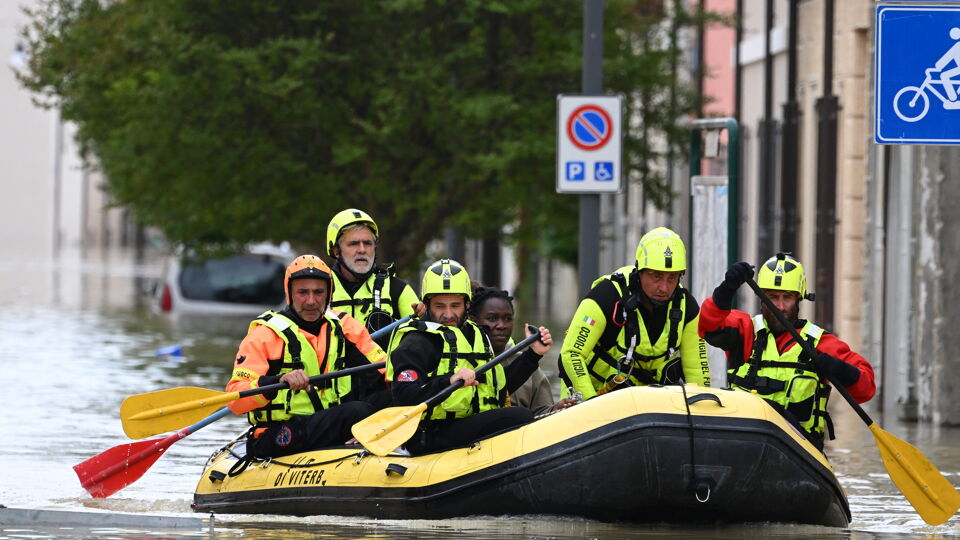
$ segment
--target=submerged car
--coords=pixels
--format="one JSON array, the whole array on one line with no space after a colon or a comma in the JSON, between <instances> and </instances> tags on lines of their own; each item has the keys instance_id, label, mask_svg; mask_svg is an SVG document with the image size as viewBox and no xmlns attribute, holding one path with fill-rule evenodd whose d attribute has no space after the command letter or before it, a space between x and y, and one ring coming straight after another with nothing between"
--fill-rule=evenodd
<instances>
[{"instance_id":1,"label":"submerged car","mask_svg":"<svg viewBox=\"0 0 960 540\"><path fill-rule=\"evenodd\" d=\"M166 263L162 278L153 289L158 308L164 313L183 313L254 315L283 305L285 298L282 282L286 267L297 255L285 242L283 245L261 244L250 246L245 252L205 258L187 254L171 257Z\"/></svg>"}]
</instances>

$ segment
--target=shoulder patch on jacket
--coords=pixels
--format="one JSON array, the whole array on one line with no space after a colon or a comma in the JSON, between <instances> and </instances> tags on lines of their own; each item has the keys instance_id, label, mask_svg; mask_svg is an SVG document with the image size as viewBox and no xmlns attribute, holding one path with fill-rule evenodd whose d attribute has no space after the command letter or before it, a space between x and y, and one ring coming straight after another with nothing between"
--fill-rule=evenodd
<instances>
[{"instance_id":1,"label":"shoulder patch on jacket","mask_svg":"<svg viewBox=\"0 0 960 540\"><path fill-rule=\"evenodd\" d=\"M413 382L418 381L419 377L418 373L414 370L405 370L398 375L396 379L397 382Z\"/></svg>"}]
</instances>

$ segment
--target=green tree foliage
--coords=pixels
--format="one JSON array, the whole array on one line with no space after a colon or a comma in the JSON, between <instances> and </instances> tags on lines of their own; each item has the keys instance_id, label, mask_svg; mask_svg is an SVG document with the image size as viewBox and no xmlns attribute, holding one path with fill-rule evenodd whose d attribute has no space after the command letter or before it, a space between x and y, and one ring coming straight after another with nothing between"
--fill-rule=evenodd
<instances>
[{"instance_id":1,"label":"green tree foliage","mask_svg":"<svg viewBox=\"0 0 960 540\"><path fill-rule=\"evenodd\" d=\"M142 223L158 227L173 241L193 246L287 240L322 251L326 222L345 207L363 208L380 222L384 256L409 269L446 226L461 226L470 235L514 223L514 239L535 241L545 255L575 261L577 199L554 194L556 94L580 91L583 0L382 0L378 1L302 0L46 0L30 14L34 23L25 30L31 56L30 70L20 80L47 104L62 107L63 118L74 121L90 166L103 170L112 200L131 209ZM610 92L624 92L632 126L624 143L628 174L644 182L649 197L666 204L670 195L650 165L666 147L649 142L669 132L679 114L690 109L689 95L676 89L675 67L681 51L672 43L663 0L607 0L605 19L605 83Z\"/></svg>"}]
</instances>

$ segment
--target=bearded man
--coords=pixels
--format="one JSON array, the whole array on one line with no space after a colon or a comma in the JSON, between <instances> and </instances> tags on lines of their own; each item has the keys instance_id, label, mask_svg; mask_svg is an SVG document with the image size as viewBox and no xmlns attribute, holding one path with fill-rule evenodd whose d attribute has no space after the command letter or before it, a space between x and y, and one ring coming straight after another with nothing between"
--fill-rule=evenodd
<instances>
[{"instance_id":1,"label":"bearded man","mask_svg":"<svg viewBox=\"0 0 960 540\"><path fill-rule=\"evenodd\" d=\"M872 365L838 337L809 321L799 318L800 302L813 299L815 295L807 292L807 279L802 265L789 254L779 253L763 263L758 273L757 285L799 333L818 353L811 359L775 315L763 304L761 314L752 318L744 312L732 308L733 299L738 287L753 277L753 267L744 261L730 265L723 280L701 307L698 333L710 344L726 351L728 360L728 383L732 388L757 393L803 433L813 444L822 450L826 434L833 438L833 427L827 408L830 386L827 379L831 378L844 386L857 402L862 403L872 398L876 390Z\"/></svg>"},{"instance_id":2,"label":"bearded man","mask_svg":"<svg viewBox=\"0 0 960 540\"><path fill-rule=\"evenodd\" d=\"M374 220L364 211L351 208L337 213L330 221L327 230L327 253L335 261L332 268L335 285L331 305L333 309L344 312L365 325L370 332L376 331L405 316L413 314L419 302L417 295L407 283L394 275L393 264L376 264L379 230ZM386 338L380 340L382 345L386 345Z\"/></svg>"}]
</instances>

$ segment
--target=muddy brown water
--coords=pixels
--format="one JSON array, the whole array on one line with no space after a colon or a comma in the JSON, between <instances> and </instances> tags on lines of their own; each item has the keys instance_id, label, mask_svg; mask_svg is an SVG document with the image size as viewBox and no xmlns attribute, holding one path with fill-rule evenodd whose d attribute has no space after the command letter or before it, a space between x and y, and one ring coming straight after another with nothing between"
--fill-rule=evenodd
<instances>
[{"instance_id":1,"label":"muddy brown water","mask_svg":"<svg viewBox=\"0 0 960 540\"><path fill-rule=\"evenodd\" d=\"M362 538L395 539L467 537L512 539L661 537L666 538L960 538L960 517L934 528L921 520L887 477L873 438L861 421L837 398L833 403L838 435L826 451L848 496L854 521L845 529L776 524L709 526L614 524L551 516L485 517L442 520L377 520L331 516L296 518L285 516L204 516L191 512L192 493L206 457L245 428L244 420L231 416L177 443L134 484L107 499L92 499L81 487L71 466L114 446L131 442L122 433L118 410L124 396L183 385L222 389L238 343L246 330L247 318L172 317L154 312L141 291L147 279L160 272L157 262L135 262L131 254L122 252L86 257L65 255L57 259L27 256L0 262L0 300L6 311L0 322L0 361L4 367L5 413L0 449L4 471L0 478L0 504L9 508L0 512L0 538ZM884 429L916 445L955 485L960 484L960 430L887 420L868 408ZM175 344L182 346L183 358L155 355L156 349ZM559 341L565 321L557 319L550 325ZM42 511L45 518L24 521L30 512ZM554 377L553 359L542 366Z\"/></svg>"}]
</instances>

